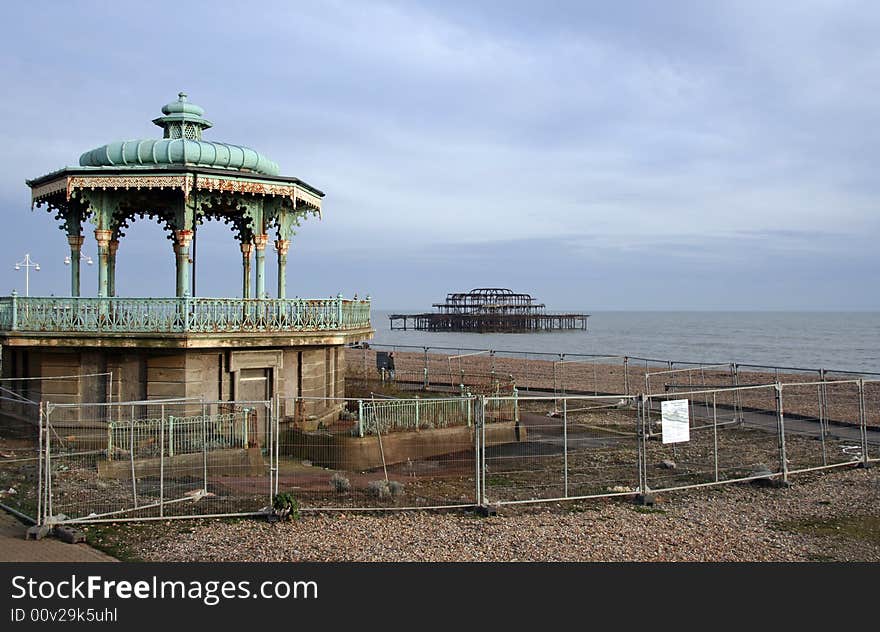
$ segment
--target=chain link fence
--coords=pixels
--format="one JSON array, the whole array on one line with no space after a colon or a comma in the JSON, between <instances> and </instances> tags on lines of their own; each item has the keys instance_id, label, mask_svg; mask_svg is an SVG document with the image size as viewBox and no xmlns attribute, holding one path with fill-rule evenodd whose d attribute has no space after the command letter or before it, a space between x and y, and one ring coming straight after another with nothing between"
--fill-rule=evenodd
<instances>
[{"instance_id":1,"label":"chain link fence","mask_svg":"<svg viewBox=\"0 0 880 632\"><path fill-rule=\"evenodd\" d=\"M277 492L294 494L304 510L436 508L475 506L479 463L478 442L484 440L491 444L515 441L516 405L493 405L485 414L477 396L450 397L434 393L435 397L405 398L380 397L337 399L307 398L281 401L280 406L294 415L279 415L279 447ZM487 431L479 433L485 422Z\"/></svg>"},{"instance_id":2,"label":"chain link fence","mask_svg":"<svg viewBox=\"0 0 880 632\"><path fill-rule=\"evenodd\" d=\"M42 514L42 505L45 500L43 476L45 472L42 460L45 455L44 445L46 424L44 418L45 406L41 403L49 398L61 402L73 401L81 397L96 401L106 401L113 391L113 378L111 372L82 374L66 374L36 378L13 377L0 379L0 505L26 521L36 522Z\"/></svg>"},{"instance_id":3,"label":"chain link fence","mask_svg":"<svg viewBox=\"0 0 880 632\"><path fill-rule=\"evenodd\" d=\"M228 402L187 399L89 403L31 401L11 387L0 395L0 504L42 524L268 514L277 494L292 494L303 510L389 510L534 503L642 494L751 480L784 481L801 472L869 463L880 459L880 379L825 371L772 381L777 372L739 365L693 365L607 356L521 357L465 351L444 356L448 377L490 376L490 380L448 387L441 381L421 383L419 395L394 396L373 391L361 397L283 399L252 402ZM499 377L517 361L535 369L516 375L516 385ZM425 354L402 352L394 367L425 361ZM613 384L637 393L595 393ZM541 392L542 380L550 380L552 388Z\"/></svg>"},{"instance_id":4,"label":"chain link fence","mask_svg":"<svg viewBox=\"0 0 880 632\"><path fill-rule=\"evenodd\" d=\"M272 501L271 466L273 439L272 402L208 402L191 399L173 399L95 404L43 404L44 457L42 521L50 523L167 518L172 517L238 515L262 512Z\"/></svg>"}]
</instances>

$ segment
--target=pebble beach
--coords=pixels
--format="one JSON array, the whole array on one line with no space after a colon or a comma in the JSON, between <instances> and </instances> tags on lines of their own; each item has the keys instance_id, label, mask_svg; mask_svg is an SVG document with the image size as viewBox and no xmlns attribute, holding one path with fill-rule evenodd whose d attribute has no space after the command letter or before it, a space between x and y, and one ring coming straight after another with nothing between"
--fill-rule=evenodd
<instances>
[{"instance_id":1,"label":"pebble beach","mask_svg":"<svg viewBox=\"0 0 880 632\"><path fill-rule=\"evenodd\" d=\"M207 521L172 521L139 525L88 526L90 542L125 558L149 561L332 561L336 562L457 561L732 561L880 561L880 469L846 469L797 477L790 488L777 489L739 483L714 489L669 493L659 497L654 507L640 507L626 500L558 503L520 508L502 507L497 516L483 518L467 512L305 513L296 521L271 524L263 520Z\"/></svg>"}]
</instances>

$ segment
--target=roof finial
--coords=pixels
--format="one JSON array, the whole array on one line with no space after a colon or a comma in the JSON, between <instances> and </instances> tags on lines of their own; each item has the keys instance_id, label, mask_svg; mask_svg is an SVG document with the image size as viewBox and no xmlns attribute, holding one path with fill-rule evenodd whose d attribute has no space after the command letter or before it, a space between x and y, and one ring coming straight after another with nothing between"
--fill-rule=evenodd
<instances>
[{"instance_id":1,"label":"roof finial","mask_svg":"<svg viewBox=\"0 0 880 632\"><path fill-rule=\"evenodd\" d=\"M165 129L164 137L173 139L182 138L192 140L201 140L203 130L212 127L211 122L203 118L204 110L196 104L188 102L186 92L180 91L178 95L178 100L167 104L162 108L163 116L153 120L153 123Z\"/></svg>"}]
</instances>

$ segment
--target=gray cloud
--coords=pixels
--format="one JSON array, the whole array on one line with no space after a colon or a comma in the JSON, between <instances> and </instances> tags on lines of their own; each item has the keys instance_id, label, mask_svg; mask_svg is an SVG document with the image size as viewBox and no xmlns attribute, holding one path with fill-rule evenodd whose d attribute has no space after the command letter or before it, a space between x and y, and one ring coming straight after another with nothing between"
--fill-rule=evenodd
<instances>
[{"instance_id":1,"label":"gray cloud","mask_svg":"<svg viewBox=\"0 0 880 632\"><path fill-rule=\"evenodd\" d=\"M81 152L111 140L157 135L149 121L183 88L216 124L209 137L251 145L328 193L324 221L305 224L291 254L291 277L301 295L370 290L387 306L429 301L442 292L484 284L516 285L568 301L566 288L587 277L578 308L654 308L668 303L663 293L640 289L641 279L674 278L724 279L728 293L689 286L688 304L694 307L880 308L880 299L858 288L875 282L880 260L875 244L880 228L874 167L880 157L880 57L875 44L880 12L872 3L804 2L786 6L758 2L492 3L264 3L246 12L230 5L159 2L144 6L105 2L33 3L6 8L12 29L1 44L0 68L11 96L1 103L0 199L8 229L0 237L9 265L2 264L0 285L22 284L10 266L27 248L43 260L39 292L65 292L64 238L47 213L29 214L24 180L75 162ZM170 248L156 226L135 227L120 251L120 273L128 294L168 293L173 285ZM235 293L238 255L231 237L213 227L202 234L199 275L205 291ZM757 271L785 270L790 281L778 286ZM828 291L814 291L822 278Z\"/></svg>"}]
</instances>

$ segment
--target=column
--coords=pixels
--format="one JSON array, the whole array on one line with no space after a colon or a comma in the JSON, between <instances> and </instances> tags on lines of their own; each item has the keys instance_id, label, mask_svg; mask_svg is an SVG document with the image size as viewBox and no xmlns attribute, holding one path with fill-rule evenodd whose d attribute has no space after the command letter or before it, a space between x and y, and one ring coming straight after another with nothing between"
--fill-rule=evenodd
<instances>
[{"instance_id":1,"label":"column","mask_svg":"<svg viewBox=\"0 0 880 632\"><path fill-rule=\"evenodd\" d=\"M286 298L286 270L287 256L290 244L289 240L279 239L274 242L278 259L277 288L277 296L280 300Z\"/></svg>"},{"instance_id":2,"label":"column","mask_svg":"<svg viewBox=\"0 0 880 632\"><path fill-rule=\"evenodd\" d=\"M188 295L190 286L189 254L189 247L192 240L193 232L190 230L178 230L174 233L176 249L175 247L177 267L177 280L176 293L177 297L182 297Z\"/></svg>"},{"instance_id":3,"label":"column","mask_svg":"<svg viewBox=\"0 0 880 632\"><path fill-rule=\"evenodd\" d=\"M98 251L98 297L108 297L108 277L109 255L109 244L113 231L96 229L94 232L97 243ZM79 261L79 255L77 255L77 265Z\"/></svg>"},{"instance_id":4,"label":"column","mask_svg":"<svg viewBox=\"0 0 880 632\"><path fill-rule=\"evenodd\" d=\"M249 242L242 242L241 245L243 273L242 280L243 285L242 296L245 299L250 298L251 290L251 254L254 246Z\"/></svg>"},{"instance_id":5,"label":"column","mask_svg":"<svg viewBox=\"0 0 880 632\"><path fill-rule=\"evenodd\" d=\"M266 297L265 288L265 250L268 240L267 234L254 235L256 273L256 287L255 298L261 299Z\"/></svg>"},{"instance_id":6,"label":"column","mask_svg":"<svg viewBox=\"0 0 880 632\"><path fill-rule=\"evenodd\" d=\"M112 297L116 296L115 276L116 254L118 249L119 243L117 239L113 239L109 242L108 249L108 295Z\"/></svg>"},{"instance_id":7,"label":"column","mask_svg":"<svg viewBox=\"0 0 880 632\"><path fill-rule=\"evenodd\" d=\"M84 241L84 237L80 235L69 235L68 240L70 247L71 284L71 297L80 297L80 272L81 250Z\"/></svg>"}]
</instances>

